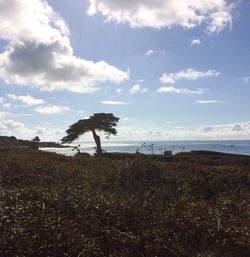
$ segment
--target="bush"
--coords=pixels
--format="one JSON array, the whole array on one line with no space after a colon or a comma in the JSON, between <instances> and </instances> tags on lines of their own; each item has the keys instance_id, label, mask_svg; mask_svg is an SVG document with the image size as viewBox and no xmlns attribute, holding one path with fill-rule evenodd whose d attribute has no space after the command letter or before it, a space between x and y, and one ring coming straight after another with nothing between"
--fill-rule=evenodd
<instances>
[{"instance_id":1,"label":"bush","mask_svg":"<svg viewBox=\"0 0 250 257\"><path fill-rule=\"evenodd\" d=\"M225 166L224 160L222 166L208 165L206 156L206 164L201 164L205 161L202 156L194 163L191 158L183 160L178 158L169 163L137 157L132 159L114 161L105 157L96 158L89 156L68 157L28 149L15 152L11 150L0 153L0 235L0 256L7 257L43 257L47 256L56 257L66 256L75 257L81 256L88 257L144 257L162 256L177 257L205 257L212 256L249 257L249 215L247 211L250 205L249 180L249 172L239 164Z\"/></svg>"}]
</instances>

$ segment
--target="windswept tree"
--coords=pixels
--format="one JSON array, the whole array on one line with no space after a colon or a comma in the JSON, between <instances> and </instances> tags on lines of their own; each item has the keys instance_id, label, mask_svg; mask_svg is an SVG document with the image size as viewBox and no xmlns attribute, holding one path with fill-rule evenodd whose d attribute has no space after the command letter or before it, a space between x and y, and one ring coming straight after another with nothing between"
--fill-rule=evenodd
<instances>
[{"instance_id":1,"label":"windswept tree","mask_svg":"<svg viewBox=\"0 0 250 257\"><path fill-rule=\"evenodd\" d=\"M115 127L116 127L119 120L120 119L116 117L111 113L97 113L92 116L86 119L82 119L75 123L71 125L67 131L66 130L67 136L61 139L62 143L70 143L77 139L83 134L88 133L86 132L91 132L95 141L96 145L96 151L97 155L101 155L103 153L101 145L101 141L100 136L96 133L99 132L103 132L108 139L111 135L117 135L117 131Z\"/></svg>"},{"instance_id":2,"label":"windswept tree","mask_svg":"<svg viewBox=\"0 0 250 257\"><path fill-rule=\"evenodd\" d=\"M37 136L33 138L32 141L37 143L40 142L40 138Z\"/></svg>"},{"instance_id":3,"label":"windswept tree","mask_svg":"<svg viewBox=\"0 0 250 257\"><path fill-rule=\"evenodd\" d=\"M39 146L40 138L37 136L33 138L29 144L29 147L32 149L39 149Z\"/></svg>"}]
</instances>

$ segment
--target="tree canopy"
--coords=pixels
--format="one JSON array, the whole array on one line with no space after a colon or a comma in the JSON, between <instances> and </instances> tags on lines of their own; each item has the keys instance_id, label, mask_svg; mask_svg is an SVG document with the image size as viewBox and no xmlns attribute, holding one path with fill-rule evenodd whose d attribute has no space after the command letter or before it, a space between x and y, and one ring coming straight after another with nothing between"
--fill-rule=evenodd
<instances>
[{"instance_id":1,"label":"tree canopy","mask_svg":"<svg viewBox=\"0 0 250 257\"><path fill-rule=\"evenodd\" d=\"M32 141L35 142L40 142L40 138L37 136L33 138Z\"/></svg>"},{"instance_id":2,"label":"tree canopy","mask_svg":"<svg viewBox=\"0 0 250 257\"><path fill-rule=\"evenodd\" d=\"M97 132L103 132L108 139L110 135L117 135L117 131L115 127L116 127L119 120L120 119L116 117L111 113L96 113L86 119L82 119L75 123L71 125L67 131L66 130L67 135L61 139L62 143L70 143L77 139L83 134L88 132L92 132L95 141L97 146L97 153L102 153L100 138L96 133Z\"/></svg>"}]
</instances>

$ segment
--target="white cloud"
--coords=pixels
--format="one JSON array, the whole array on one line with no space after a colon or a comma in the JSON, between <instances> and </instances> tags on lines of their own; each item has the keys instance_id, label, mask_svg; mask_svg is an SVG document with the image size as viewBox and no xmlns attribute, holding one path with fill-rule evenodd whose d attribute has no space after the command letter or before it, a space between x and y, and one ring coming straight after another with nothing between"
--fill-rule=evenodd
<instances>
[{"instance_id":1,"label":"white cloud","mask_svg":"<svg viewBox=\"0 0 250 257\"><path fill-rule=\"evenodd\" d=\"M205 140L226 139L248 139L250 135L250 122L237 122L237 123L218 125L205 125L197 127L178 126L171 129L168 127L157 127L148 125L148 126L142 128L141 126L123 126L118 128L118 140L174 140L172 139L181 140L194 140L201 139Z\"/></svg>"},{"instance_id":2,"label":"white cloud","mask_svg":"<svg viewBox=\"0 0 250 257\"><path fill-rule=\"evenodd\" d=\"M151 49L150 49L146 52L146 56L148 56L148 57L155 53L155 50Z\"/></svg>"},{"instance_id":3,"label":"white cloud","mask_svg":"<svg viewBox=\"0 0 250 257\"><path fill-rule=\"evenodd\" d=\"M195 39L191 40L190 46L199 45L202 43L200 39Z\"/></svg>"},{"instance_id":4,"label":"white cloud","mask_svg":"<svg viewBox=\"0 0 250 257\"><path fill-rule=\"evenodd\" d=\"M6 103L4 98L2 97L0 97L0 104L1 104L3 108L10 109L11 108L11 104L10 103Z\"/></svg>"},{"instance_id":5,"label":"white cloud","mask_svg":"<svg viewBox=\"0 0 250 257\"><path fill-rule=\"evenodd\" d=\"M141 91L141 85L139 84L134 85L130 90L130 93L135 94Z\"/></svg>"},{"instance_id":6,"label":"white cloud","mask_svg":"<svg viewBox=\"0 0 250 257\"><path fill-rule=\"evenodd\" d=\"M13 101L19 101L26 105L31 106L38 105L46 103L45 102L43 99L39 99L33 98L33 97L29 95L23 96L17 96L13 94L8 94L7 97Z\"/></svg>"},{"instance_id":7,"label":"white cloud","mask_svg":"<svg viewBox=\"0 0 250 257\"><path fill-rule=\"evenodd\" d=\"M11 103L3 103L2 106L7 109L11 109L12 106Z\"/></svg>"},{"instance_id":8,"label":"white cloud","mask_svg":"<svg viewBox=\"0 0 250 257\"><path fill-rule=\"evenodd\" d=\"M129 91L131 94L135 94L140 92L145 93L149 92L148 91L148 89L146 88L142 88L140 84L137 84L133 86Z\"/></svg>"},{"instance_id":9,"label":"white cloud","mask_svg":"<svg viewBox=\"0 0 250 257\"><path fill-rule=\"evenodd\" d=\"M106 100L101 102L101 103L105 105L124 105L128 104L128 103L121 101Z\"/></svg>"},{"instance_id":10,"label":"white cloud","mask_svg":"<svg viewBox=\"0 0 250 257\"><path fill-rule=\"evenodd\" d=\"M150 49L146 51L145 55L148 57L153 56L151 55L156 55L157 54L158 55L165 56L166 52L164 51L158 50Z\"/></svg>"},{"instance_id":11,"label":"white cloud","mask_svg":"<svg viewBox=\"0 0 250 257\"><path fill-rule=\"evenodd\" d=\"M232 6L229 6L225 0L178 0L119 0L121 1L113 0L89 0L90 3L88 11L89 16L100 13L109 21L115 21L119 23L129 23L131 27L150 27L159 29L165 27L169 28L178 25L188 29L196 27L206 23L208 32L219 32L224 28L232 26L232 16L231 12Z\"/></svg>"},{"instance_id":12,"label":"white cloud","mask_svg":"<svg viewBox=\"0 0 250 257\"><path fill-rule=\"evenodd\" d=\"M205 91L204 89L200 88L199 88L196 90L192 90L185 88L176 88L171 86L167 87L168 86L162 86L164 87L160 87L157 91L160 93L168 93L185 94L193 94L200 95L204 93Z\"/></svg>"},{"instance_id":13,"label":"white cloud","mask_svg":"<svg viewBox=\"0 0 250 257\"><path fill-rule=\"evenodd\" d=\"M1 120L0 123L0 128L1 134L5 134L5 132L8 132L17 130L22 129L24 128L24 124L19 122L17 122L13 120L7 119L9 120Z\"/></svg>"},{"instance_id":14,"label":"white cloud","mask_svg":"<svg viewBox=\"0 0 250 257\"><path fill-rule=\"evenodd\" d=\"M47 140L52 141L59 141L62 137L62 136L65 132L65 130L63 129L57 128L43 127L37 126L39 127L34 127L30 129L29 129L33 135L32 137L33 139L33 136L38 135L43 141Z\"/></svg>"},{"instance_id":15,"label":"white cloud","mask_svg":"<svg viewBox=\"0 0 250 257\"><path fill-rule=\"evenodd\" d=\"M244 76L246 77L242 77L241 80L245 83L249 83L250 81L250 76Z\"/></svg>"},{"instance_id":16,"label":"white cloud","mask_svg":"<svg viewBox=\"0 0 250 257\"><path fill-rule=\"evenodd\" d=\"M241 124L234 124L232 127L232 131L241 131L243 128Z\"/></svg>"},{"instance_id":17,"label":"white cloud","mask_svg":"<svg viewBox=\"0 0 250 257\"><path fill-rule=\"evenodd\" d=\"M7 112L0 112L0 119L2 119L9 115L9 113Z\"/></svg>"},{"instance_id":18,"label":"white cloud","mask_svg":"<svg viewBox=\"0 0 250 257\"><path fill-rule=\"evenodd\" d=\"M122 94L123 90L124 89L118 88L114 91L116 91L116 93L120 94L121 92Z\"/></svg>"},{"instance_id":19,"label":"white cloud","mask_svg":"<svg viewBox=\"0 0 250 257\"><path fill-rule=\"evenodd\" d=\"M222 103L222 101L218 100L197 100L196 103L201 104L209 104L218 103Z\"/></svg>"},{"instance_id":20,"label":"white cloud","mask_svg":"<svg viewBox=\"0 0 250 257\"><path fill-rule=\"evenodd\" d=\"M49 114L47 115L56 114L61 114L70 110L70 107L66 106L62 106L52 105L50 106L40 106L34 109L37 113L44 114Z\"/></svg>"},{"instance_id":21,"label":"white cloud","mask_svg":"<svg viewBox=\"0 0 250 257\"><path fill-rule=\"evenodd\" d=\"M57 128L41 127L28 127L23 123L13 120L10 119L6 120L0 120L0 134L6 136L16 136L17 138L26 139L31 139L35 137L33 136L38 136L44 141L58 141L62 138L64 134L64 130L62 129Z\"/></svg>"},{"instance_id":22,"label":"white cloud","mask_svg":"<svg viewBox=\"0 0 250 257\"><path fill-rule=\"evenodd\" d=\"M69 38L69 30L63 19L56 13L46 1L38 0L29 1L25 0L0 0L0 38L8 42L5 52L0 53L0 78L4 80L7 84L25 85L35 87L46 91L67 90L80 93L88 93L98 90L97 83L108 81L115 83L119 83L129 78L129 72L124 72L113 66L108 64L104 61L95 62L83 59L75 56Z\"/></svg>"},{"instance_id":23,"label":"white cloud","mask_svg":"<svg viewBox=\"0 0 250 257\"><path fill-rule=\"evenodd\" d=\"M229 11L229 8L228 10L224 9L225 10L222 10L212 13L210 17L211 18L211 22L207 28L209 33L213 33L216 32L218 33L223 29L228 26L231 28L232 26L232 17Z\"/></svg>"},{"instance_id":24,"label":"white cloud","mask_svg":"<svg viewBox=\"0 0 250 257\"><path fill-rule=\"evenodd\" d=\"M212 138L232 138L249 137L250 135L250 122L241 122L237 123L220 125L214 125L202 126L196 129L194 133L195 137Z\"/></svg>"},{"instance_id":25,"label":"white cloud","mask_svg":"<svg viewBox=\"0 0 250 257\"><path fill-rule=\"evenodd\" d=\"M170 128L153 126L147 125L143 127L139 125L140 126L118 126L118 135L117 140L159 140L180 139L180 140L189 139L248 139L250 135L250 121L246 122L236 122L231 124L211 125L205 125L197 127L189 127L185 126L181 127L176 127L170 130ZM63 137L65 129L45 127L28 127L24 124L20 122L13 120L7 119L9 120L0 120L0 134L2 135L9 136L13 135L19 138L26 139L30 139L37 135L43 140L47 140L56 141ZM121 120L128 121L132 121L128 117Z\"/></svg>"},{"instance_id":26,"label":"white cloud","mask_svg":"<svg viewBox=\"0 0 250 257\"><path fill-rule=\"evenodd\" d=\"M183 70L179 72L175 73L169 73L171 74L164 73L161 77L160 79L161 83L172 84L173 84L178 80L197 80L202 78L215 77L219 76L220 74L221 73L215 70L202 71L198 71L192 68L188 68L190 69Z\"/></svg>"}]
</instances>

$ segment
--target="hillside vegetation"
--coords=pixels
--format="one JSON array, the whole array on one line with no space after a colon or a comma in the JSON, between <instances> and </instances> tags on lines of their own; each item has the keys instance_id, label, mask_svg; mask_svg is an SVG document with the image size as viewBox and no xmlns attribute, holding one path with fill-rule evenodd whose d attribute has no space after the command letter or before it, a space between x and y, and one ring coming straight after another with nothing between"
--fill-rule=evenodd
<instances>
[{"instance_id":1,"label":"hillside vegetation","mask_svg":"<svg viewBox=\"0 0 250 257\"><path fill-rule=\"evenodd\" d=\"M250 249L250 157L209 153L194 153L180 154L167 161L154 159L143 156L118 160L105 157L94 157L86 156L70 157L28 149L0 149L0 256L13 257L141 257L249 257Z\"/></svg>"},{"instance_id":2,"label":"hillside vegetation","mask_svg":"<svg viewBox=\"0 0 250 257\"><path fill-rule=\"evenodd\" d=\"M38 148L38 147L42 148L51 147L61 148L70 147L68 146L53 142L35 142L31 140L27 140L17 139L16 137L12 136L11 137L5 136L0 136L0 148L14 148L18 147L29 148Z\"/></svg>"}]
</instances>

